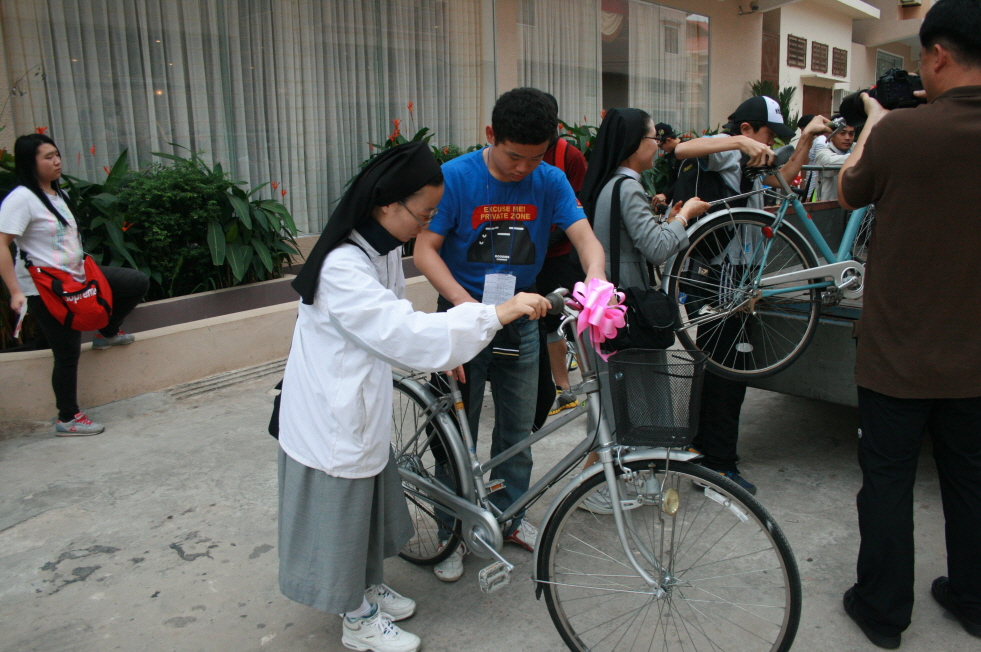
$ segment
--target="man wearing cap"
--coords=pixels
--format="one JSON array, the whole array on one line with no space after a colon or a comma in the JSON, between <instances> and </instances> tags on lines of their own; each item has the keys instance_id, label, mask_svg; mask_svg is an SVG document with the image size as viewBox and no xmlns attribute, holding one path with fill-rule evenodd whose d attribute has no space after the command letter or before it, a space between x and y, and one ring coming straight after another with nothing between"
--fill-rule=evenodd
<instances>
[{"instance_id":1,"label":"man wearing cap","mask_svg":"<svg viewBox=\"0 0 981 652\"><path fill-rule=\"evenodd\" d=\"M680 163L674 154L675 148L681 141L671 125L662 122L655 125L655 134L657 145L668 165L668 183L663 193L658 193L654 199L654 205L658 206L667 203L669 198L673 197L679 170Z\"/></svg>"},{"instance_id":2,"label":"man wearing cap","mask_svg":"<svg viewBox=\"0 0 981 652\"><path fill-rule=\"evenodd\" d=\"M780 185L777 180L769 177L765 180L757 178L750 183L743 174L743 168L767 166L772 162L775 155L771 148L776 138L789 141L796 133L784 124L779 104L770 97L758 96L746 100L729 117L729 121L721 134L693 139L676 145L674 153L679 160L697 159L697 169L685 164L672 201L685 200L693 196L711 201L759 189L763 183L773 186ZM713 374L705 374L698 432L692 444L703 456L700 461L705 467L716 471L734 481L752 494L756 494L756 487L739 474L737 449L739 417L746 390L745 382L726 379ZM816 116L803 130L792 156L779 172L790 183L808 160L811 144L817 134L830 132L824 117ZM730 203L734 206L763 207L763 196L759 194ZM728 330L723 327L723 338Z\"/></svg>"},{"instance_id":3,"label":"man wearing cap","mask_svg":"<svg viewBox=\"0 0 981 652\"><path fill-rule=\"evenodd\" d=\"M818 150L814 158L814 165L821 166L831 166L830 170L823 170L818 173L817 192L817 201L836 201L838 197L838 182L839 168L848 158L855 139L856 131L854 127L846 125L828 140L825 147ZM832 116L833 120L841 116Z\"/></svg>"}]
</instances>

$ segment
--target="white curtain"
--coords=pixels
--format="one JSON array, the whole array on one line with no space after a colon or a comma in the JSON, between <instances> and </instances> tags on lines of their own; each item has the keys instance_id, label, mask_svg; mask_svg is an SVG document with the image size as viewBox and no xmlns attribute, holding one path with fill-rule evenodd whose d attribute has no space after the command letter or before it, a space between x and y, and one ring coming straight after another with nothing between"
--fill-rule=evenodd
<instances>
[{"instance_id":1,"label":"white curtain","mask_svg":"<svg viewBox=\"0 0 981 652\"><path fill-rule=\"evenodd\" d=\"M132 166L144 167L156 160L151 151L178 153L168 142L200 151L207 163L221 163L234 179L251 183L277 182L276 198L286 202L301 230L312 232L321 229L346 182L369 153L369 142L381 142L392 130L391 119L402 119L401 132L408 138L424 125L437 132L433 145L482 143L482 30L479 0L81 0L3 0L2 25L8 76L13 80L40 63L45 75L22 83L25 95L12 99L14 127L20 134L44 125L62 150L66 173L95 180L123 149L128 149Z\"/></svg>"},{"instance_id":2,"label":"white curtain","mask_svg":"<svg viewBox=\"0 0 981 652\"><path fill-rule=\"evenodd\" d=\"M536 87L555 96L559 106L559 117L570 124L586 122L595 125L600 123L601 95L601 13L599 0L519 0L519 38L521 50L519 57L519 85Z\"/></svg>"},{"instance_id":3,"label":"white curtain","mask_svg":"<svg viewBox=\"0 0 981 652\"><path fill-rule=\"evenodd\" d=\"M669 122L677 131L694 130L698 132L707 127L708 91L708 18L684 11L639 0L629 0L629 106L643 109L652 115L656 122Z\"/></svg>"}]
</instances>

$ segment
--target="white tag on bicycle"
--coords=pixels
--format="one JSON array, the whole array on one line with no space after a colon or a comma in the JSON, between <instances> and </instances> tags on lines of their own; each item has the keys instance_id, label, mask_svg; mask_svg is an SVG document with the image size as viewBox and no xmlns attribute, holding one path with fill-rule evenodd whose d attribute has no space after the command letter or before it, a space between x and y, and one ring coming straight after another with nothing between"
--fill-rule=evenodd
<instances>
[{"instance_id":1,"label":"white tag on bicycle","mask_svg":"<svg viewBox=\"0 0 981 652\"><path fill-rule=\"evenodd\" d=\"M510 274L504 274L494 273L485 275L484 287L484 291L482 299L482 303L488 305L500 305L511 299L515 295L516 277Z\"/></svg>"},{"instance_id":2,"label":"white tag on bicycle","mask_svg":"<svg viewBox=\"0 0 981 652\"><path fill-rule=\"evenodd\" d=\"M751 353L754 349L753 345L747 342L741 342L737 343L735 347L738 352L745 353Z\"/></svg>"}]
</instances>

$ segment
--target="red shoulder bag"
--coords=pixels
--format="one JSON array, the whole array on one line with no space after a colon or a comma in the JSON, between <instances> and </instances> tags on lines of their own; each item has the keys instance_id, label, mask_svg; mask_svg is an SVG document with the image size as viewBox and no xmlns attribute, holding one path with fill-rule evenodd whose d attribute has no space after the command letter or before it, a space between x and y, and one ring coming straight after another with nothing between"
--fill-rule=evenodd
<instances>
[{"instance_id":1,"label":"red shoulder bag","mask_svg":"<svg viewBox=\"0 0 981 652\"><path fill-rule=\"evenodd\" d=\"M112 292L107 280L97 264L90 255L85 255L84 260L85 282L77 282L69 272L55 268L34 266L25 255L24 260L41 297L50 314L66 327L80 331L98 330L106 326L112 313Z\"/></svg>"}]
</instances>

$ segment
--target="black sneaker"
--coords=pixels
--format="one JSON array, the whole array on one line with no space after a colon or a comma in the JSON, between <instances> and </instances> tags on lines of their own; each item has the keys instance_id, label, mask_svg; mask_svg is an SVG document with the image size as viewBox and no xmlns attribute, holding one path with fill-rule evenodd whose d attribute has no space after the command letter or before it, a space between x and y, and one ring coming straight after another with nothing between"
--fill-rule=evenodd
<instances>
[{"instance_id":1,"label":"black sneaker","mask_svg":"<svg viewBox=\"0 0 981 652\"><path fill-rule=\"evenodd\" d=\"M843 598L843 605L846 613L860 628L870 642L879 647L886 649L896 649L900 647L901 641L901 634L893 635L885 635L875 630L872 622L856 610L854 592L854 586L845 592Z\"/></svg>"},{"instance_id":2,"label":"black sneaker","mask_svg":"<svg viewBox=\"0 0 981 652\"><path fill-rule=\"evenodd\" d=\"M931 593L936 601L953 616L957 619L966 631L970 634L977 637L981 637L981 622L971 620L964 615L961 608L950 593L949 579L945 576L940 576L933 581L931 588Z\"/></svg>"}]
</instances>

